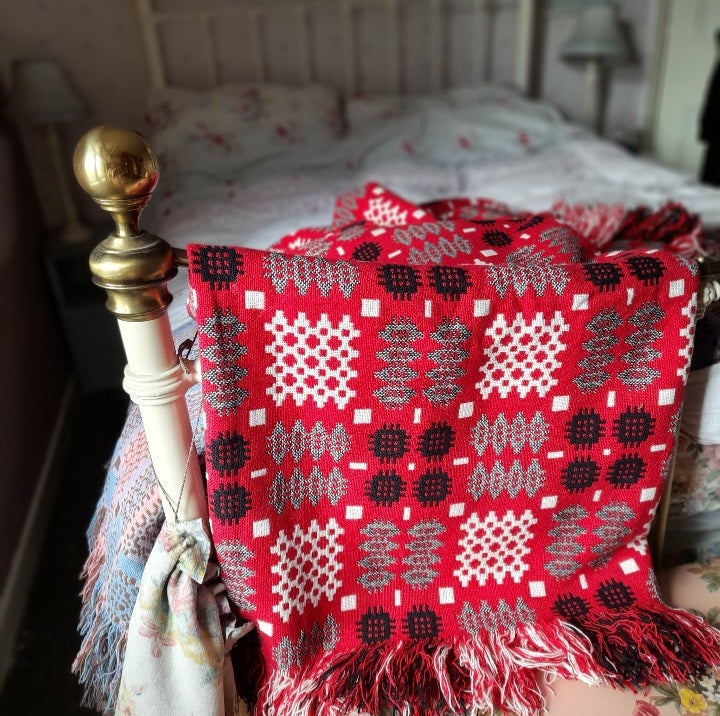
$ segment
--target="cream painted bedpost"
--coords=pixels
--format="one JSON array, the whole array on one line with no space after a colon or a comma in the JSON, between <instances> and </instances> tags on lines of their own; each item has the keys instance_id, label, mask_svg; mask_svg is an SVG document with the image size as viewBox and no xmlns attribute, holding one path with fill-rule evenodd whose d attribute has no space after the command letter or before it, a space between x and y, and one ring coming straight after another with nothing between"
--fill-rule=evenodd
<instances>
[{"instance_id":1,"label":"cream painted bedpost","mask_svg":"<svg viewBox=\"0 0 720 716\"><path fill-rule=\"evenodd\" d=\"M518 0L516 30L515 79L515 84L517 88L530 97L538 96L539 86L540 68L542 60L540 56L541 46L539 39L542 35L540 24L544 22L544 0Z\"/></svg>"},{"instance_id":2,"label":"cream painted bedpost","mask_svg":"<svg viewBox=\"0 0 720 716\"><path fill-rule=\"evenodd\" d=\"M93 281L108 292L107 307L117 317L128 363L125 373L124 388L140 408L153 465L160 485L166 519L170 521L202 518L208 530L207 505L200 468L193 444L193 433L184 396L192 382L181 366L177 356L166 310L172 299L166 284L177 272L172 248L164 241L139 229L139 215L148 202L158 179L156 160L148 144L142 136L134 132L109 126L100 126L90 131L79 140L73 159L76 177L81 185L101 207L112 215L117 229L95 248L90 259Z\"/></svg>"}]
</instances>

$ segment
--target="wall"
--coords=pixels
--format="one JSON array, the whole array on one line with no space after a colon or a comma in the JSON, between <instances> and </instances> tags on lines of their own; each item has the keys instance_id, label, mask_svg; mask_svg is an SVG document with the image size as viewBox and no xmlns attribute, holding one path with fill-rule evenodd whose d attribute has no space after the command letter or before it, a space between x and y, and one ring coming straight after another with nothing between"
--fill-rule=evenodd
<instances>
[{"instance_id":1,"label":"wall","mask_svg":"<svg viewBox=\"0 0 720 716\"><path fill-rule=\"evenodd\" d=\"M67 359L44 283L41 244L42 232L29 178L24 168L13 135L0 125L0 268L0 306L4 306L0 353L0 496L0 594L4 589L11 564L41 471L68 374Z\"/></svg>"}]
</instances>

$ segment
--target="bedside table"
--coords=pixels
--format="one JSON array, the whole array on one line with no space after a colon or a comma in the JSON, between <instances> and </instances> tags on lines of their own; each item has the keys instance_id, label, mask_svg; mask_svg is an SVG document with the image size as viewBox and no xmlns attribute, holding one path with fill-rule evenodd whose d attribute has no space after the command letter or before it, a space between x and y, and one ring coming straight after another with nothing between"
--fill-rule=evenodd
<instances>
[{"instance_id":1,"label":"bedside table","mask_svg":"<svg viewBox=\"0 0 720 716\"><path fill-rule=\"evenodd\" d=\"M93 283L88 261L91 252L95 245L110 233L111 227L93 227L93 239L87 242L70 244L55 240L49 241L45 248L45 264L54 300L61 322L80 389L85 393L101 390L121 388L126 361L116 320L105 307L105 292Z\"/></svg>"}]
</instances>

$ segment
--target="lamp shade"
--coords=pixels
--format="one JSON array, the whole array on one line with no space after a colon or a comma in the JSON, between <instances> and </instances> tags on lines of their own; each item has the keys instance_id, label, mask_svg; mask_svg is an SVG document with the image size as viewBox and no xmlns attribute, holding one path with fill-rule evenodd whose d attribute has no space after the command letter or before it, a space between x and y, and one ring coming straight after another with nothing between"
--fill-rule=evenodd
<instances>
[{"instance_id":1,"label":"lamp shade","mask_svg":"<svg viewBox=\"0 0 720 716\"><path fill-rule=\"evenodd\" d=\"M71 86L59 64L53 60L43 59L15 63L12 75L12 83L8 109L9 114L16 122L33 125L65 123L76 119L84 113L86 105Z\"/></svg>"},{"instance_id":2,"label":"lamp shade","mask_svg":"<svg viewBox=\"0 0 720 716\"><path fill-rule=\"evenodd\" d=\"M599 60L609 63L620 63L627 60L629 56L629 48L625 37L620 29L614 6L608 5L589 5L583 12L575 30L569 39L561 49L560 56L566 61L585 60Z\"/></svg>"}]
</instances>

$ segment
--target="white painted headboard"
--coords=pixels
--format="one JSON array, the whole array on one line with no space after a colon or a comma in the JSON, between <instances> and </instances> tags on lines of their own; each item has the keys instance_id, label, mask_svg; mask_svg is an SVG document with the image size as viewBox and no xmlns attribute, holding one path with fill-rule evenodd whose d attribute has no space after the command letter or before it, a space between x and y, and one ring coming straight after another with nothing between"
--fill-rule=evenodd
<instances>
[{"instance_id":1,"label":"white painted headboard","mask_svg":"<svg viewBox=\"0 0 720 716\"><path fill-rule=\"evenodd\" d=\"M536 94L542 0L136 0L153 87L172 85L204 87L235 81L271 81L297 85L316 81L335 86L344 92L423 92L482 82L513 85L530 96Z\"/></svg>"}]
</instances>

